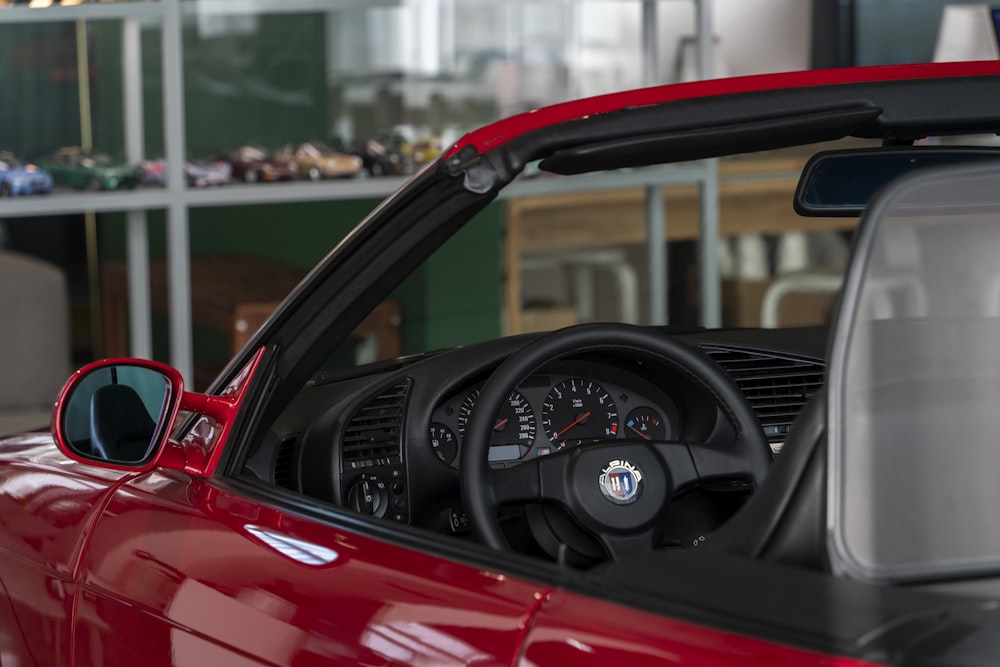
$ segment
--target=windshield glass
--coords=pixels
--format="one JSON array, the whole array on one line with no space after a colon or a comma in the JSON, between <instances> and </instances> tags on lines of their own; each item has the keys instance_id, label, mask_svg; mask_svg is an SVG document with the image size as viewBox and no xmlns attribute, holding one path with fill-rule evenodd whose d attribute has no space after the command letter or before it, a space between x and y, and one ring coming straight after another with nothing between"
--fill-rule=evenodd
<instances>
[{"instance_id":1,"label":"windshield glass","mask_svg":"<svg viewBox=\"0 0 1000 667\"><path fill-rule=\"evenodd\" d=\"M396 333L402 354L414 354L509 335L554 329L583 322L615 321L690 329L700 327L790 327L828 324L856 218L805 218L791 208L800 171L810 156L827 145L733 156L714 162L696 162L559 177L531 165L498 198L447 242L393 293L389 300L399 306L401 325ZM718 269L718 308L706 313L701 282L704 258L698 241L702 219L700 187L712 169L717 174L719 194L717 251L710 258ZM650 204L659 205L665 242L659 254L649 239ZM375 348L370 344L359 358L377 359ZM348 363L356 354L339 354L336 365Z\"/></svg>"},{"instance_id":2,"label":"windshield glass","mask_svg":"<svg viewBox=\"0 0 1000 667\"><path fill-rule=\"evenodd\" d=\"M792 208L799 175L810 157L824 150L876 148L881 142L852 139L737 155L720 159L568 176L552 175L531 164L496 200L445 244L387 299L398 312L399 327L386 330L404 356L503 336L549 330L584 322L611 321L679 328L786 328L830 325L857 221L857 217L805 217ZM701 189L713 172L718 184L718 240L713 253L704 253L699 242L703 217ZM357 337L346 344L352 351L365 339L361 354L339 352L327 368L382 358L372 338ZM703 285L706 262L713 262L719 280L717 309L704 306L711 296ZM924 140L927 144L991 145L995 136ZM664 244L661 252L650 238L650 215L661 215Z\"/></svg>"}]
</instances>

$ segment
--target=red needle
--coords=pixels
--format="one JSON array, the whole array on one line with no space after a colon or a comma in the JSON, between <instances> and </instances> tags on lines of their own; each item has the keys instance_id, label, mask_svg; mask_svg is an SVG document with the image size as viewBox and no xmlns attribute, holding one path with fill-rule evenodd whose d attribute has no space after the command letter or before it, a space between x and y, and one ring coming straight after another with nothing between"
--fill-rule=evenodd
<instances>
[{"instance_id":1,"label":"red needle","mask_svg":"<svg viewBox=\"0 0 1000 667\"><path fill-rule=\"evenodd\" d=\"M647 435L638 429L628 424L628 428L637 434L641 437L647 440L651 440L651 437Z\"/></svg>"},{"instance_id":2,"label":"red needle","mask_svg":"<svg viewBox=\"0 0 1000 667\"><path fill-rule=\"evenodd\" d=\"M509 418L505 418L496 424L493 428L493 430L498 430L504 426L509 420Z\"/></svg>"},{"instance_id":3,"label":"red needle","mask_svg":"<svg viewBox=\"0 0 1000 667\"><path fill-rule=\"evenodd\" d=\"M557 440L560 437L573 427L580 423L589 417L591 413L588 411L580 416L559 432L556 435Z\"/></svg>"}]
</instances>

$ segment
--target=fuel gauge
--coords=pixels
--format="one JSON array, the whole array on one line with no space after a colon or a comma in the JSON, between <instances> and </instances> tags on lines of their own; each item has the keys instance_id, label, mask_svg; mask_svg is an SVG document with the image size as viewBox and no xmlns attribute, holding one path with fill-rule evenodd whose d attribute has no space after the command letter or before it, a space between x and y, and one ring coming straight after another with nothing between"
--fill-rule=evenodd
<instances>
[{"instance_id":1,"label":"fuel gauge","mask_svg":"<svg viewBox=\"0 0 1000 667\"><path fill-rule=\"evenodd\" d=\"M453 431L448 427L442 424L434 422L429 426L429 434L431 445L434 450L436 456L444 463L451 465L455 458L458 452L458 448L457 439Z\"/></svg>"},{"instance_id":2,"label":"fuel gauge","mask_svg":"<svg viewBox=\"0 0 1000 667\"><path fill-rule=\"evenodd\" d=\"M647 440L666 440L668 436L667 424L656 409L649 407L639 407L629 413L625 421L625 437L637 437Z\"/></svg>"}]
</instances>

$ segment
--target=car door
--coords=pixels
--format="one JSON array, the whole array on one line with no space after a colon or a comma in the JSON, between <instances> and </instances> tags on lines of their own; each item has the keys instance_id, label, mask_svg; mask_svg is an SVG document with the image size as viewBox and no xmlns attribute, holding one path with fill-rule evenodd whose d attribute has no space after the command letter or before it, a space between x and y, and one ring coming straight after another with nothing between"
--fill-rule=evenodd
<instances>
[{"instance_id":1,"label":"car door","mask_svg":"<svg viewBox=\"0 0 1000 667\"><path fill-rule=\"evenodd\" d=\"M47 433L37 432L5 438L0 447L0 663L15 665L63 665L71 663L71 623L76 592L76 568L88 534L112 489L129 475L125 472L75 464L58 453Z\"/></svg>"},{"instance_id":2,"label":"car door","mask_svg":"<svg viewBox=\"0 0 1000 667\"><path fill-rule=\"evenodd\" d=\"M176 471L154 470L120 487L97 522L82 560L75 632L75 664L82 665L510 665L534 607L545 592L540 586L403 548L338 526L350 523L349 514L320 521L292 507L254 501L241 483L201 479Z\"/></svg>"}]
</instances>

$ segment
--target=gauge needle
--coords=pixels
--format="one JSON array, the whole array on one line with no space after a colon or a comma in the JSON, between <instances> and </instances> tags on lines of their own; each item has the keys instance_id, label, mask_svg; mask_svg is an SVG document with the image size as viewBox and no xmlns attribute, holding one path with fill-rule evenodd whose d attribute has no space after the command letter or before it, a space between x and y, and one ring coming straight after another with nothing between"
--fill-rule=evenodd
<instances>
[{"instance_id":1,"label":"gauge needle","mask_svg":"<svg viewBox=\"0 0 1000 667\"><path fill-rule=\"evenodd\" d=\"M590 411L588 411L580 416L563 429L556 434L557 439L567 432L569 430L583 421L587 419L591 415Z\"/></svg>"},{"instance_id":2,"label":"gauge needle","mask_svg":"<svg viewBox=\"0 0 1000 667\"><path fill-rule=\"evenodd\" d=\"M631 425L628 425L628 428L637 434L641 437L647 440L651 440L651 437L641 431L641 430L637 429Z\"/></svg>"},{"instance_id":3,"label":"gauge needle","mask_svg":"<svg viewBox=\"0 0 1000 667\"><path fill-rule=\"evenodd\" d=\"M493 430L500 430L509 420L509 418L505 418L496 424L493 428Z\"/></svg>"}]
</instances>

